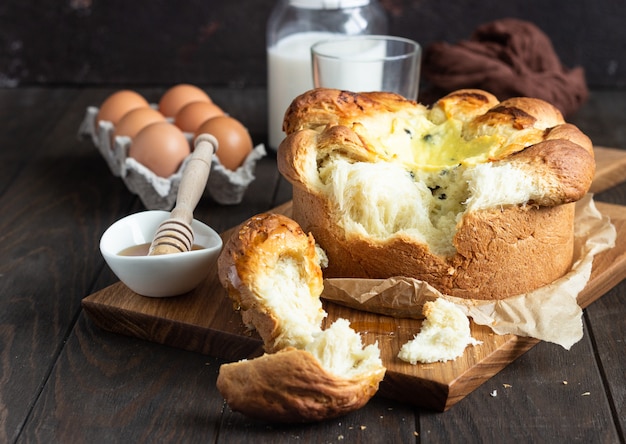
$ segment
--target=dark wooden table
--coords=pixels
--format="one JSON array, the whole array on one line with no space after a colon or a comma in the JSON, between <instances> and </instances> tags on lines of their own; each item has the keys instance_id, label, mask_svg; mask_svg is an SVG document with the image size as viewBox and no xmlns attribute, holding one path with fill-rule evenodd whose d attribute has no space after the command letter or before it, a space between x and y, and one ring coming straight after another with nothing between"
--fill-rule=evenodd
<instances>
[{"instance_id":1,"label":"dark wooden table","mask_svg":"<svg viewBox=\"0 0 626 444\"><path fill-rule=\"evenodd\" d=\"M568 351L551 343L538 344L445 413L425 411L376 396L365 408L339 419L308 425L282 426L255 422L228 410L215 386L220 359L99 330L81 310L81 299L117 281L97 250L100 236L110 224L128 214L143 210L141 203L108 168L91 142L76 135L87 105L98 105L113 89L19 88L0 91L0 442L78 443L83 442L301 442L563 442L624 442L626 434L626 282L622 282L584 311L584 338ZM221 206L205 198L198 207L195 216L221 232L255 214L290 200L291 189L276 170L275 157L269 154L258 166L256 178L239 206ZM626 91L593 91L588 104L569 120L581 127L598 145L626 149ZM215 101L248 125L257 142L264 140L266 93L262 90L209 90ZM626 205L625 182L595 196L597 200ZM163 89L139 89L147 98L157 98Z\"/></svg>"}]
</instances>

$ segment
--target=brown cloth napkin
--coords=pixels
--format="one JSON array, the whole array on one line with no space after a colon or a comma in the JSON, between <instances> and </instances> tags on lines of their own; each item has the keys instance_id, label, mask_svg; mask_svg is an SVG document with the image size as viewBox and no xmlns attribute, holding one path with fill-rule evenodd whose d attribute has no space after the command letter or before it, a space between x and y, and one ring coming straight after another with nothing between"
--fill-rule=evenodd
<instances>
[{"instance_id":1,"label":"brown cloth napkin","mask_svg":"<svg viewBox=\"0 0 626 444\"><path fill-rule=\"evenodd\" d=\"M479 26L468 40L461 41L454 45L443 42L436 42L425 49L422 70L423 75L433 89L424 93L424 98L433 100L455 90L465 88L479 88L490 92L501 100L512 97L521 96L540 98L553 104L565 115L573 114L587 98L589 93L585 81L584 71L580 66L570 70L562 65L548 37L534 24L519 19L505 18Z\"/></svg>"}]
</instances>

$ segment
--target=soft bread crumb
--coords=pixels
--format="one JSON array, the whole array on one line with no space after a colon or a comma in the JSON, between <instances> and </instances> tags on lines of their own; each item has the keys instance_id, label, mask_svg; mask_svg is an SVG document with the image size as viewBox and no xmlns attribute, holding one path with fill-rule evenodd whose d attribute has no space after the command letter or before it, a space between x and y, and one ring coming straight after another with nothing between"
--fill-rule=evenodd
<instances>
[{"instance_id":1,"label":"soft bread crumb","mask_svg":"<svg viewBox=\"0 0 626 444\"><path fill-rule=\"evenodd\" d=\"M304 348L315 356L326 371L341 377L350 378L374 371L379 371L382 366L379 349L377 343L363 347L361 336L351 328L347 319L339 318L327 329L315 334L313 341L307 344Z\"/></svg>"},{"instance_id":2,"label":"soft bread crumb","mask_svg":"<svg viewBox=\"0 0 626 444\"><path fill-rule=\"evenodd\" d=\"M531 175L508 163L494 164L480 164L466 170L463 175L463 179L467 182L469 191L467 199L463 202L467 207L469 211L475 211L514 204L523 204L533 199L537 199L544 192Z\"/></svg>"},{"instance_id":3,"label":"soft bread crumb","mask_svg":"<svg viewBox=\"0 0 626 444\"><path fill-rule=\"evenodd\" d=\"M443 362L453 360L462 355L467 345L476 345L482 342L471 337L469 320L459 307L445 299L439 298L434 301L426 302L424 306L425 319L420 332L410 341L403 345L398 355L401 360L414 364L418 362L431 363L439 361Z\"/></svg>"},{"instance_id":4,"label":"soft bread crumb","mask_svg":"<svg viewBox=\"0 0 626 444\"><path fill-rule=\"evenodd\" d=\"M292 220L285 216L276 214L265 214L250 219L230 237L218 261L220 281L229 291L230 298L240 306L244 322L256 328L263 340L266 353L257 358L221 365L216 384L231 409L252 417L273 422L307 422L337 417L362 407L377 391L386 371L381 359L378 344L363 345L360 333L351 328L347 319L338 319L329 327L322 331L322 321L327 316L320 298L323 285L321 268L327 266L327 256L323 249Z\"/></svg>"},{"instance_id":5,"label":"soft bread crumb","mask_svg":"<svg viewBox=\"0 0 626 444\"><path fill-rule=\"evenodd\" d=\"M336 155L320 169L320 175L326 194L335 202L338 214L336 218L347 233L381 239L387 239L399 233L404 233L429 246L434 253L444 256L451 255L456 252L453 242L458 223L465 213L502 206L524 204L532 200L542 199L547 190L540 179L509 163L461 166L439 171L411 171L399 162L350 162Z\"/></svg>"},{"instance_id":6,"label":"soft bread crumb","mask_svg":"<svg viewBox=\"0 0 626 444\"><path fill-rule=\"evenodd\" d=\"M273 269L264 274L260 274L255 277L255 293L257 298L264 305L264 309L272 313L280 322L280 332L275 339L275 347L280 348L291 346L299 348L312 340L312 334L321 330L321 322L326 315L318 295L310 293L310 288L307 284L308 277L305 268L300 264L301 259L291 256L284 256L277 260Z\"/></svg>"},{"instance_id":7,"label":"soft bread crumb","mask_svg":"<svg viewBox=\"0 0 626 444\"><path fill-rule=\"evenodd\" d=\"M322 268L327 268L328 266L328 258L325 251L324 250L320 245L316 243L315 246L316 252L321 269Z\"/></svg>"}]
</instances>

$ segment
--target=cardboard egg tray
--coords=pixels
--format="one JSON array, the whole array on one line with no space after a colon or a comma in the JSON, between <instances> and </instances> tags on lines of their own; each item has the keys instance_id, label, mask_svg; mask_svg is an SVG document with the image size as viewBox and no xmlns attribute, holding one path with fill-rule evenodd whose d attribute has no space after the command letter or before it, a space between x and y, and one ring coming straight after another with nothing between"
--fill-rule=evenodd
<instances>
[{"instance_id":1,"label":"cardboard egg tray","mask_svg":"<svg viewBox=\"0 0 626 444\"><path fill-rule=\"evenodd\" d=\"M184 160L176 173L167 178L160 177L128 155L128 151L131 141L129 137L113 137L114 127L111 122L102 121L96 126L96 118L99 108L91 106L87 108L86 113L79 130L79 136L89 136L107 163L113 175L120 177L131 192L138 195L147 210L171 210L175 204L179 185L186 165L192 156L190 155ZM221 205L234 205L240 203L249 185L255 178L254 173L257 161L267 154L263 143L255 146L242 165L235 171L229 170L222 165L217 157L213 156L211 168L205 192ZM193 143L193 135L185 133L190 145Z\"/></svg>"}]
</instances>

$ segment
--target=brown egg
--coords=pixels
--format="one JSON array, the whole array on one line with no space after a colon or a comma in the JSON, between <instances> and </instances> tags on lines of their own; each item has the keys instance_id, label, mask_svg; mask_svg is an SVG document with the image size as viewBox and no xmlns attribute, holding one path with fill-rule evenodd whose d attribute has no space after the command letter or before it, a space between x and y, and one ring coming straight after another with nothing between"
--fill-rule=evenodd
<instances>
[{"instance_id":1,"label":"brown egg","mask_svg":"<svg viewBox=\"0 0 626 444\"><path fill-rule=\"evenodd\" d=\"M136 92L129 90L121 90L114 93L105 99L101 105L96 118L96 125L102 120L112 122L115 126L125 114L133 109L150 106L145 98Z\"/></svg>"},{"instance_id":2,"label":"brown egg","mask_svg":"<svg viewBox=\"0 0 626 444\"><path fill-rule=\"evenodd\" d=\"M206 133L211 134L218 140L218 148L216 155L222 165L228 169L235 170L242 164L253 148L253 143L248 131L244 125L237 120L229 116L219 116L210 119L203 123L198 129L195 134L194 139L200 134Z\"/></svg>"},{"instance_id":3,"label":"brown egg","mask_svg":"<svg viewBox=\"0 0 626 444\"><path fill-rule=\"evenodd\" d=\"M141 108L136 108L126 113L119 121L114 130L113 137L120 136L126 136L131 138L135 137L138 132L149 124L161 121L165 121L165 117L158 111L149 107L143 107Z\"/></svg>"},{"instance_id":4,"label":"brown egg","mask_svg":"<svg viewBox=\"0 0 626 444\"><path fill-rule=\"evenodd\" d=\"M187 84L178 84L167 90L162 96L158 105L159 110L165 117L175 117L178 112L182 107L191 102L200 101L211 102L210 97L201 89L193 85Z\"/></svg>"},{"instance_id":5,"label":"brown egg","mask_svg":"<svg viewBox=\"0 0 626 444\"><path fill-rule=\"evenodd\" d=\"M202 123L214 117L224 115L223 109L211 102L201 101L194 101L196 102L191 102L182 107L176 115L174 122L182 131L187 132L194 133Z\"/></svg>"},{"instance_id":6,"label":"brown egg","mask_svg":"<svg viewBox=\"0 0 626 444\"><path fill-rule=\"evenodd\" d=\"M158 176L166 178L175 173L179 168L182 162L190 153L189 143L180 129L167 121L163 121L150 124L139 131L131 143L128 155L136 160L152 171Z\"/></svg>"}]
</instances>

